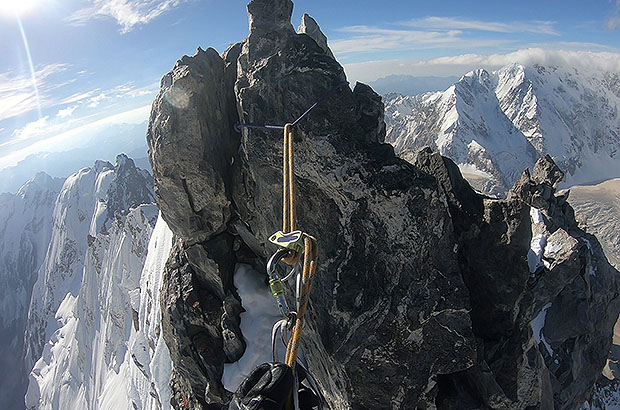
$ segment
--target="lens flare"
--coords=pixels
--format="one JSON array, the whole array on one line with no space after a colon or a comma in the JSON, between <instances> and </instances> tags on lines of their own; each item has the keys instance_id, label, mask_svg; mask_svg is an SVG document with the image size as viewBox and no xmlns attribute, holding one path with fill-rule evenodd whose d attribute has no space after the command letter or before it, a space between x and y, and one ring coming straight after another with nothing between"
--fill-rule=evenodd
<instances>
[{"instance_id":1,"label":"lens flare","mask_svg":"<svg viewBox=\"0 0 620 410\"><path fill-rule=\"evenodd\" d=\"M41 4L42 0L0 0L0 14L11 16L22 16L30 12L34 12L37 7Z\"/></svg>"},{"instance_id":2,"label":"lens flare","mask_svg":"<svg viewBox=\"0 0 620 410\"><path fill-rule=\"evenodd\" d=\"M17 16L17 21L23 41L28 61L32 82L32 84L35 94L37 105L38 113L38 117L41 118L42 116L40 100L39 93L34 66L31 55L30 50L25 32L20 18Z\"/></svg>"}]
</instances>

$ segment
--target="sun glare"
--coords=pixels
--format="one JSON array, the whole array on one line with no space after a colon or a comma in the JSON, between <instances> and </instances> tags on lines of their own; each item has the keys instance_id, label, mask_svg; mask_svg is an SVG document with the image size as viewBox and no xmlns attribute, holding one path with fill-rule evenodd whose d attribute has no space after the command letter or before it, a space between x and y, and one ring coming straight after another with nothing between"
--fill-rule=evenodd
<instances>
[{"instance_id":1,"label":"sun glare","mask_svg":"<svg viewBox=\"0 0 620 410\"><path fill-rule=\"evenodd\" d=\"M33 12L38 4L39 6L42 0L0 0L0 14L12 16L22 16L28 13Z\"/></svg>"}]
</instances>

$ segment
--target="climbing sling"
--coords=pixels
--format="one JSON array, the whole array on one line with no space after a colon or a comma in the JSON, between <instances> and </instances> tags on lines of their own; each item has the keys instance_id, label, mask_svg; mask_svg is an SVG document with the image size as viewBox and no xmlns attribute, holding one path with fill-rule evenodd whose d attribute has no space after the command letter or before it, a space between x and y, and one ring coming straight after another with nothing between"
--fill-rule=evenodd
<instances>
[{"instance_id":1,"label":"climbing sling","mask_svg":"<svg viewBox=\"0 0 620 410\"><path fill-rule=\"evenodd\" d=\"M269 284L273 295L276 299L284 318L276 323L272 332L272 345L274 361L278 361L276 337L278 328L281 332L283 341L286 345L285 363L293 370L295 381L293 390L292 401L289 406L299 410L299 374L295 371L303 325L318 258L318 247L315 238L296 229L295 198L293 140L292 124L286 124L284 128L283 169L283 219L282 230L275 233L268 239L281 248L269 260L267 269L270 280ZM293 276L302 254L304 258L301 276L297 272L296 301L296 312L290 310L285 297L285 288L276 273L276 265L281 261L293 266L292 271L286 278ZM291 335L287 342L284 333L292 324Z\"/></svg>"}]
</instances>

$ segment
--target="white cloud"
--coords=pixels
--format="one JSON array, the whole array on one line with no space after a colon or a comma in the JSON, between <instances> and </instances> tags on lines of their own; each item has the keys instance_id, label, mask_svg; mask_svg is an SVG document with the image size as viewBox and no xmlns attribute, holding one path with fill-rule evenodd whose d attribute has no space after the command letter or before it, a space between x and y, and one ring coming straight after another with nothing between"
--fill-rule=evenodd
<instances>
[{"instance_id":1,"label":"white cloud","mask_svg":"<svg viewBox=\"0 0 620 410\"><path fill-rule=\"evenodd\" d=\"M364 25L344 27L335 31L344 33L345 37L328 41L335 54L341 57L359 53L440 49L479 50L483 48L492 48L496 50L511 44L515 44L523 39L514 36L510 37L490 37L487 33L526 34L532 34L552 36L560 36L554 27L556 23L551 21L527 21L499 22L474 20L457 17L438 17L434 16L390 24L398 28L373 27Z\"/></svg>"},{"instance_id":2,"label":"white cloud","mask_svg":"<svg viewBox=\"0 0 620 410\"><path fill-rule=\"evenodd\" d=\"M77 25L84 25L89 21L95 18L108 17L112 17L122 27L121 32L126 33L132 30L136 25L147 24L152 20L169 10L189 0L93 0L90 7L77 11L69 17L69 21Z\"/></svg>"},{"instance_id":3,"label":"white cloud","mask_svg":"<svg viewBox=\"0 0 620 410\"><path fill-rule=\"evenodd\" d=\"M43 122L37 125L28 125L17 132L21 136L29 135L32 140L38 139L28 146L17 149L6 150L6 155L0 156L0 169L15 165L29 155L41 152L57 152L85 146L94 143L92 139L96 132L101 130L108 126L127 124L141 124L148 120L151 107L150 104L116 114L86 123L82 123L78 120L48 126L45 132L43 132Z\"/></svg>"},{"instance_id":4,"label":"white cloud","mask_svg":"<svg viewBox=\"0 0 620 410\"><path fill-rule=\"evenodd\" d=\"M607 51L601 52L574 50L554 50L538 48L528 48L509 53L485 55L477 54L468 54L430 59L405 59L376 61L343 65L351 82L356 81L369 82L388 75L397 74L420 76L460 76L473 69L482 68L493 70L512 63L520 63L526 65L537 63L543 65L568 66L592 70L610 71L620 73L620 53Z\"/></svg>"},{"instance_id":5,"label":"white cloud","mask_svg":"<svg viewBox=\"0 0 620 410\"><path fill-rule=\"evenodd\" d=\"M421 19L413 19L402 24L409 27L436 30L465 30L484 31L500 33L529 33L551 35L560 35L554 28L555 22L549 21L539 21L523 22L517 21L508 23L473 20L464 19L459 17L428 17Z\"/></svg>"},{"instance_id":6,"label":"white cloud","mask_svg":"<svg viewBox=\"0 0 620 410\"><path fill-rule=\"evenodd\" d=\"M53 100L48 96L48 91L58 88L58 85L48 81L48 78L67 69L69 65L63 64L51 64L42 67L34 72L34 77L39 94L38 100L33 81L33 77L30 72L17 74L10 72L0 73L0 121L35 110L40 103L42 108L50 106L54 104Z\"/></svg>"},{"instance_id":7,"label":"white cloud","mask_svg":"<svg viewBox=\"0 0 620 410\"><path fill-rule=\"evenodd\" d=\"M70 117L73 113L78 107L79 106L72 106L59 110L56 116L59 118L63 118Z\"/></svg>"},{"instance_id":8,"label":"white cloud","mask_svg":"<svg viewBox=\"0 0 620 410\"><path fill-rule=\"evenodd\" d=\"M113 103L125 99L131 99L150 95L154 97L159 85L158 83L151 84L145 87L137 88L130 82L130 83L121 84L105 91L97 90L82 94L82 99L78 101L86 100L88 107L94 108L98 106L103 102Z\"/></svg>"},{"instance_id":9,"label":"white cloud","mask_svg":"<svg viewBox=\"0 0 620 410\"><path fill-rule=\"evenodd\" d=\"M85 92L81 92L75 93L70 96L63 99L58 103L62 105L67 104L71 104L81 102L92 97L93 96L99 91L101 91L99 89L96 89Z\"/></svg>"},{"instance_id":10,"label":"white cloud","mask_svg":"<svg viewBox=\"0 0 620 410\"><path fill-rule=\"evenodd\" d=\"M49 117L45 116L35 121L29 123L22 128L14 130L12 134L12 138L6 142L0 143L0 148L12 145L36 138L43 134L49 126L49 122L48 121Z\"/></svg>"},{"instance_id":11,"label":"white cloud","mask_svg":"<svg viewBox=\"0 0 620 410\"><path fill-rule=\"evenodd\" d=\"M93 108L98 106L101 102L102 101L108 98L110 98L105 94L107 93L103 92L91 98L87 101L89 101L88 107L89 107Z\"/></svg>"},{"instance_id":12,"label":"white cloud","mask_svg":"<svg viewBox=\"0 0 620 410\"><path fill-rule=\"evenodd\" d=\"M47 106L56 106L60 108L53 117L46 116L36 121L31 122L22 127L13 131L8 139L0 144L0 156L4 154L7 149L18 150L38 141L47 139L52 135L62 134L71 129L94 121L94 118L100 118L106 114L110 118L124 118L110 114L122 110L129 112L135 112L129 108L151 103L149 97L156 93L159 87L159 83L154 83L138 88L130 82L105 90L97 89L74 94L56 103L49 102ZM90 115L77 118L73 117L73 112L81 107L97 108L90 111ZM88 109L82 110L88 114ZM61 105L66 107L60 109Z\"/></svg>"},{"instance_id":13,"label":"white cloud","mask_svg":"<svg viewBox=\"0 0 620 410\"><path fill-rule=\"evenodd\" d=\"M352 34L351 38L329 41L330 48L336 55L345 55L355 53L364 53L382 51L395 51L400 50L446 48L466 48L499 46L509 43L505 40L489 39L481 39L475 40L461 38L463 32L459 30L441 31L430 31L389 29L367 26L353 26L340 29L337 31Z\"/></svg>"}]
</instances>

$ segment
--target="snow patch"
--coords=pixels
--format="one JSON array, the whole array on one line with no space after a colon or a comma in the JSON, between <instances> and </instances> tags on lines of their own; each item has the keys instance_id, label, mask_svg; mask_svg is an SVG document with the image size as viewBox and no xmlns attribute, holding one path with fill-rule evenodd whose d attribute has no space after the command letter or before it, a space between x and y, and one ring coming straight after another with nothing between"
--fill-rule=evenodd
<instances>
[{"instance_id":1,"label":"snow patch","mask_svg":"<svg viewBox=\"0 0 620 410\"><path fill-rule=\"evenodd\" d=\"M530 323L532 331L538 345L542 342L548 352L553 358L554 352L552 348L546 340L545 340L543 332L546 320L546 315L548 310L552 305L552 303L547 303L541 310Z\"/></svg>"},{"instance_id":2,"label":"snow patch","mask_svg":"<svg viewBox=\"0 0 620 410\"><path fill-rule=\"evenodd\" d=\"M238 263L234 277L234 283L242 300L242 304L246 312L241 314L241 329L247 344L246 351L239 361L229 364L225 364L222 382L225 388L230 391L236 391L240 384L253 368L263 363L272 362L271 333L273 325L282 318L276 303L264 281L264 277L248 265Z\"/></svg>"},{"instance_id":3,"label":"snow patch","mask_svg":"<svg viewBox=\"0 0 620 410\"><path fill-rule=\"evenodd\" d=\"M545 248L547 245L547 236L542 213L537 209L533 207L530 207L530 215L532 223L532 238L530 244L530 248L528 252L528 264L530 273L533 274L543 265L542 257L545 252Z\"/></svg>"},{"instance_id":4,"label":"snow patch","mask_svg":"<svg viewBox=\"0 0 620 410\"><path fill-rule=\"evenodd\" d=\"M493 176L489 173L482 170L478 169L475 165L466 163L461 163L459 164L458 165L459 169L462 174L467 174L489 179L493 178Z\"/></svg>"}]
</instances>

